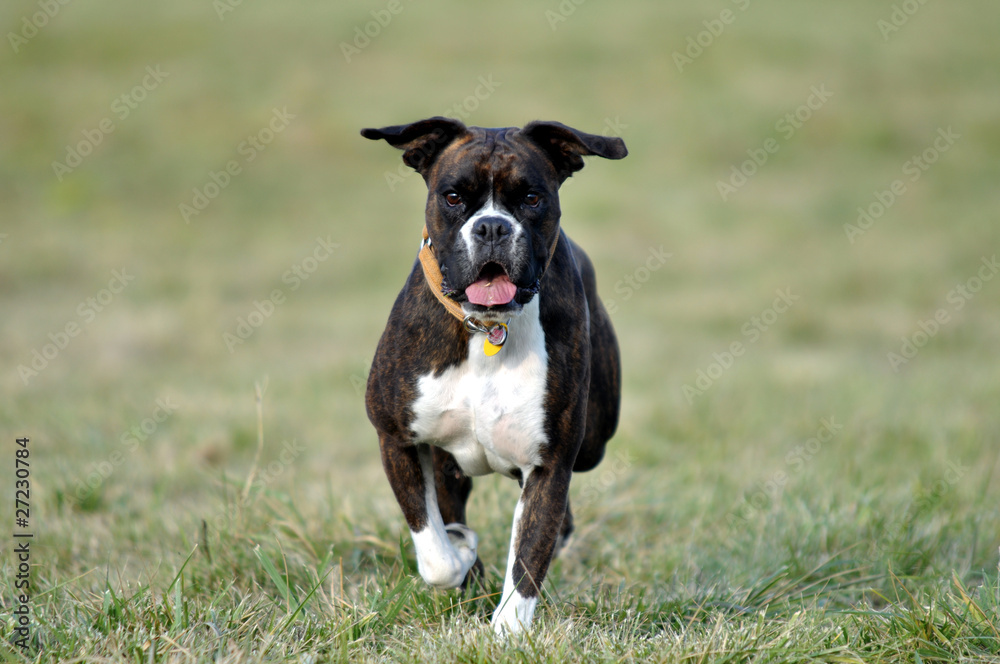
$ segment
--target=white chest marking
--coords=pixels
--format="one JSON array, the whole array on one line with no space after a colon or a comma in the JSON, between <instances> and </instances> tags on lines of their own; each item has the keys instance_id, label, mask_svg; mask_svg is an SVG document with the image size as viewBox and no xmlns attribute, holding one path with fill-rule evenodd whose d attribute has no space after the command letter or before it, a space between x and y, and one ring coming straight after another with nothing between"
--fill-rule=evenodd
<instances>
[{"instance_id":1,"label":"white chest marking","mask_svg":"<svg viewBox=\"0 0 1000 664\"><path fill-rule=\"evenodd\" d=\"M411 427L418 442L434 444L450 452L466 474L474 476L497 472L510 476L515 469L529 469L540 464L540 449L546 444L544 399L546 390L547 358L544 335L539 318L539 298L537 294L518 316L511 321L507 341L499 353L491 357L483 353L484 334L471 335L468 359L460 365L447 369L439 376L430 373L418 379L418 397L412 405L414 417Z\"/></svg>"}]
</instances>

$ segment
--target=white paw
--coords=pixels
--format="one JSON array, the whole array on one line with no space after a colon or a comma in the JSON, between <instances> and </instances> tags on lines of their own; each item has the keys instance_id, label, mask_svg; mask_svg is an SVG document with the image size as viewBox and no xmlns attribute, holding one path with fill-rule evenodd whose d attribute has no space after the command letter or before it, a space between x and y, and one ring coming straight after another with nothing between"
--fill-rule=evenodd
<instances>
[{"instance_id":1,"label":"white paw","mask_svg":"<svg viewBox=\"0 0 1000 664\"><path fill-rule=\"evenodd\" d=\"M478 537L474 531L461 524L449 524L442 532L430 527L412 535L417 555L418 568L421 576L428 584L440 588L456 588L462 584L477 558Z\"/></svg>"},{"instance_id":2,"label":"white paw","mask_svg":"<svg viewBox=\"0 0 1000 664\"><path fill-rule=\"evenodd\" d=\"M492 625L496 636L504 637L521 633L530 629L534 611L537 603L538 597L523 597L519 592L515 591L508 596L503 597L492 618Z\"/></svg>"},{"instance_id":3,"label":"white paw","mask_svg":"<svg viewBox=\"0 0 1000 664\"><path fill-rule=\"evenodd\" d=\"M450 543L457 549L465 548L470 550L475 554L477 550L478 542L478 537L476 533L465 525L458 523L453 523L445 526L445 530L448 536Z\"/></svg>"}]
</instances>

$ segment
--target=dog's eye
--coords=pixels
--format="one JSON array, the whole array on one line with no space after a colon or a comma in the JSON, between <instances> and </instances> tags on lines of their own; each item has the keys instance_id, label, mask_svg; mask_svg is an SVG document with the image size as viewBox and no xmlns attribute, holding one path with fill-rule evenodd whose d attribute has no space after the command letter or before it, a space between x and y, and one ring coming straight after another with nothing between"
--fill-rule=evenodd
<instances>
[{"instance_id":1,"label":"dog's eye","mask_svg":"<svg viewBox=\"0 0 1000 664\"><path fill-rule=\"evenodd\" d=\"M444 197L446 202L450 207L454 207L458 205L462 202L461 196L457 192L451 191L445 194Z\"/></svg>"},{"instance_id":2,"label":"dog's eye","mask_svg":"<svg viewBox=\"0 0 1000 664\"><path fill-rule=\"evenodd\" d=\"M538 207L541 201L541 197L535 193L530 193L525 196L524 201L525 204L533 208Z\"/></svg>"}]
</instances>

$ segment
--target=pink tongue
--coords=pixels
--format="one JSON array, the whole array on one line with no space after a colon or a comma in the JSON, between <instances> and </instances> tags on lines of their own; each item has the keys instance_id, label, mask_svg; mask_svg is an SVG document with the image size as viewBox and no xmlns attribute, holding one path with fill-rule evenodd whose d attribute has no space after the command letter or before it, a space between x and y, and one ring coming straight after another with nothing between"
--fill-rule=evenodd
<instances>
[{"instance_id":1,"label":"pink tongue","mask_svg":"<svg viewBox=\"0 0 1000 664\"><path fill-rule=\"evenodd\" d=\"M515 296L517 289L505 274L489 278L484 278L477 281L466 288L466 294L470 302L484 306L502 305L511 301Z\"/></svg>"}]
</instances>

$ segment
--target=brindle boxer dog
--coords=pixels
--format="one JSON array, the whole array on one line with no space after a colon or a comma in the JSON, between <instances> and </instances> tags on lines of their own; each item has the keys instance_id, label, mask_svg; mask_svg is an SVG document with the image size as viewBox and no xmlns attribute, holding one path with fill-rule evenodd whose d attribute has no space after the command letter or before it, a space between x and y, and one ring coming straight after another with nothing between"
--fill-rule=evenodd
<instances>
[{"instance_id":1,"label":"brindle boxer dog","mask_svg":"<svg viewBox=\"0 0 1000 664\"><path fill-rule=\"evenodd\" d=\"M622 139L585 133L556 122L532 122L522 128L470 128L457 120L435 117L410 124L362 130L363 136L404 150L403 161L422 175L428 187L424 235L419 256L392 309L373 361L366 393L367 412L378 433L384 469L411 532L421 577L440 589L463 586L470 574L481 573L476 533L467 526L465 509L474 476L497 472L517 480L522 490L514 514L503 594L491 621L498 635L529 628L549 563L574 528L567 495L572 473L593 469L603 457L605 445L617 428L620 399L620 357L611 321L597 294L594 268L586 253L560 229L559 186L584 164L583 155L619 160L628 154Z\"/></svg>"}]
</instances>

